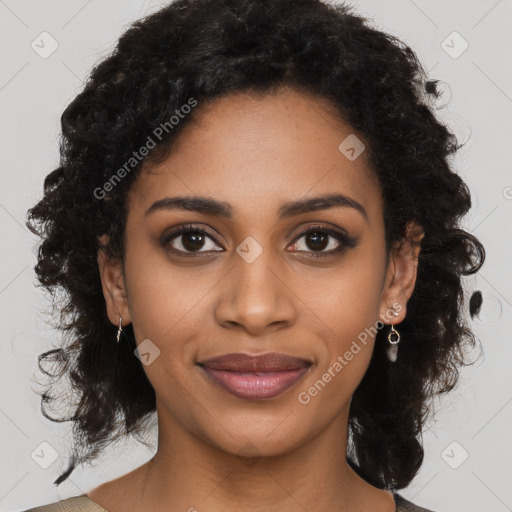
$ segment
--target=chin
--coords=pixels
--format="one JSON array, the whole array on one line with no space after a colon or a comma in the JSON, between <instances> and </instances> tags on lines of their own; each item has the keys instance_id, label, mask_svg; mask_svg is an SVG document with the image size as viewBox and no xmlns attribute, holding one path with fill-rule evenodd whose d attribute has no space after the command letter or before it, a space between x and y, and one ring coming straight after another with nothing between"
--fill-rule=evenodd
<instances>
[{"instance_id":1,"label":"chin","mask_svg":"<svg viewBox=\"0 0 512 512\"><path fill-rule=\"evenodd\" d=\"M287 412L276 417L268 418L264 421L260 421L246 414L231 422L218 422L230 426L224 430L221 426L211 432L211 421L209 432L203 432L202 438L207 443L224 452L243 457L272 457L284 455L298 448L314 435L301 430L297 421L285 421L286 416L290 420L293 415Z\"/></svg>"}]
</instances>

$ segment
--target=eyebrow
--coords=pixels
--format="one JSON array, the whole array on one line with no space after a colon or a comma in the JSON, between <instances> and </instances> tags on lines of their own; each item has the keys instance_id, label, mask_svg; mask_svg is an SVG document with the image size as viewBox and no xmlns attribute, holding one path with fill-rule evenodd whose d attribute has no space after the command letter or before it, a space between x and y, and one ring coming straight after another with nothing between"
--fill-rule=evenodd
<instances>
[{"instance_id":1,"label":"eyebrow","mask_svg":"<svg viewBox=\"0 0 512 512\"><path fill-rule=\"evenodd\" d=\"M233 215L233 211L232 207L229 203L215 200L211 198L198 196L179 196L177 197L167 197L156 201L146 210L145 215L160 210L167 210L178 209L197 212L231 219ZM284 219L305 213L339 207L349 207L354 209L361 213L368 223L368 216L364 207L357 201L343 194L328 194L330 195L319 196L291 201L285 203L279 208L278 213L279 219Z\"/></svg>"}]
</instances>

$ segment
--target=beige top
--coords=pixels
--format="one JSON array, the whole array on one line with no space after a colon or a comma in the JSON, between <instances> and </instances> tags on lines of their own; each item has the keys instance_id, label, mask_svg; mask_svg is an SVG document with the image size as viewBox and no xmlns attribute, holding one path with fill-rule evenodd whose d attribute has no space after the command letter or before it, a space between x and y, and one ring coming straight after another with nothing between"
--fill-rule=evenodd
<instances>
[{"instance_id":1,"label":"beige top","mask_svg":"<svg viewBox=\"0 0 512 512\"><path fill-rule=\"evenodd\" d=\"M98 504L91 500L86 494L62 500L58 502L27 510L23 512L108 512ZM393 493L396 505L396 512L432 512L434 511L417 506L396 493Z\"/></svg>"}]
</instances>

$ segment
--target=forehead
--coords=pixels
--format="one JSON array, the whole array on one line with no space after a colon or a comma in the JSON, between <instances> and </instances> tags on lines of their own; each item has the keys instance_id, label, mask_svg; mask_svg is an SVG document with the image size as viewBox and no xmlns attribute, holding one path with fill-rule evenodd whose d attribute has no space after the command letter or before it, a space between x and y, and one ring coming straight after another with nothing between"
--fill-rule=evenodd
<instances>
[{"instance_id":1,"label":"forehead","mask_svg":"<svg viewBox=\"0 0 512 512\"><path fill-rule=\"evenodd\" d=\"M331 104L324 99L291 89L284 88L272 94L236 93L196 106L190 119L174 141L168 158L157 165L149 166L140 174L131 190L130 207L146 210L155 201L167 196L190 195L209 196L233 204L234 216L252 212L259 207L276 212L283 201L337 192L346 195L363 204L369 215L382 215L378 181L367 160L362 140L335 112ZM355 151L346 153L353 147Z\"/></svg>"}]
</instances>

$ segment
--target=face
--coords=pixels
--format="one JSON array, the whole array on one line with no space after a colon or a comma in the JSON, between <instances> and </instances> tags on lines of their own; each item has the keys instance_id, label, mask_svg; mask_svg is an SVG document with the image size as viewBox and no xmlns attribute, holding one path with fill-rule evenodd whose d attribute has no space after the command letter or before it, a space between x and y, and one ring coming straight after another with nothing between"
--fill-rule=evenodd
<instances>
[{"instance_id":1,"label":"face","mask_svg":"<svg viewBox=\"0 0 512 512\"><path fill-rule=\"evenodd\" d=\"M354 130L332 115L325 100L284 88L274 95L234 94L196 108L193 122L185 126L166 161L140 174L129 193L124 274L120 262L107 260L100 251L98 260L109 317L116 326L121 314L125 326L132 321L138 346L143 345L149 364L142 366L156 392L159 421L234 455L249 443L258 454L279 455L310 440L335 420L346 419L352 394L365 374L373 349L376 322L399 323L405 316L406 304L415 284L417 250L392 253L387 264L381 191L364 153L349 159L338 147ZM198 362L230 353L259 354L279 352L309 362L305 370L262 376L253 397L236 395L215 382L213 372L208 373ZM251 386L247 374L237 384ZM391 317L393 304L399 315ZM186 196L191 199L184 202L175 200ZM276 381L289 383L281 389Z\"/></svg>"}]
</instances>

